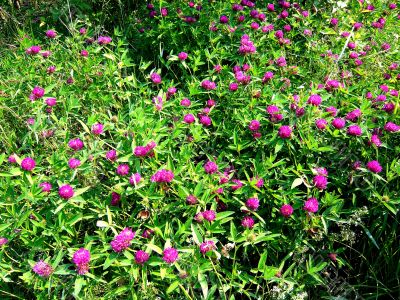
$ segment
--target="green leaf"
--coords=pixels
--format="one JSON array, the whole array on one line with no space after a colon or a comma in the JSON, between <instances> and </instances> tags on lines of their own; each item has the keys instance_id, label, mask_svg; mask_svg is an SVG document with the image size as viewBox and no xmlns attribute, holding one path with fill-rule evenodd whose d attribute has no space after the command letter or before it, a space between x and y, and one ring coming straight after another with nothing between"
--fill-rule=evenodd
<instances>
[{"instance_id":1,"label":"green leaf","mask_svg":"<svg viewBox=\"0 0 400 300\"><path fill-rule=\"evenodd\" d=\"M161 248L153 244L146 244L147 248L152 250L161 255L162 255L163 251Z\"/></svg>"},{"instance_id":2,"label":"green leaf","mask_svg":"<svg viewBox=\"0 0 400 300\"><path fill-rule=\"evenodd\" d=\"M198 272L198 280L200 284L204 298L206 299L208 295L208 286L205 275L204 274L200 272L199 274Z\"/></svg>"},{"instance_id":3,"label":"green leaf","mask_svg":"<svg viewBox=\"0 0 400 300\"><path fill-rule=\"evenodd\" d=\"M175 290L179 285L180 282L177 280L173 282L168 288L166 292L168 294L169 294Z\"/></svg>"},{"instance_id":4,"label":"green leaf","mask_svg":"<svg viewBox=\"0 0 400 300\"><path fill-rule=\"evenodd\" d=\"M293 189L298 186L302 184L303 184L303 179L301 178L296 178L293 182L291 186L291 189Z\"/></svg>"},{"instance_id":5,"label":"green leaf","mask_svg":"<svg viewBox=\"0 0 400 300\"><path fill-rule=\"evenodd\" d=\"M197 224L193 224L192 222L191 227L193 239L197 245L200 245L203 241L202 237L197 228Z\"/></svg>"},{"instance_id":6,"label":"green leaf","mask_svg":"<svg viewBox=\"0 0 400 300\"><path fill-rule=\"evenodd\" d=\"M78 276L75 281L74 292L74 296L78 298L80 292L82 288L85 284L85 281L83 277L79 276Z\"/></svg>"}]
</instances>

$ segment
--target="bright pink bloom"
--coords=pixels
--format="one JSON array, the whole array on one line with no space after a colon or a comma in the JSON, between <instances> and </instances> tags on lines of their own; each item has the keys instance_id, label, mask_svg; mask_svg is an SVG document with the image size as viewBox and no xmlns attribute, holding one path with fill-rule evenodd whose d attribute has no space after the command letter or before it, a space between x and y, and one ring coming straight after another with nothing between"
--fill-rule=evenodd
<instances>
[{"instance_id":1,"label":"bright pink bloom","mask_svg":"<svg viewBox=\"0 0 400 300\"><path fill-rule=\"evenodd\" d=\"M68 199L72 198L74 194L74 190L73 189L70 185L67 184L62 186L59 189L59 193L60 197L61 197L67 200Z\"/></svg>"},{"instance_id":2,"label":"bright pink bloom","mask_svg":"<svg viewBox=\"0 0 400 300\"><path fill-rule=\"evenodd\" d=\"M303 209L308 212L313 213L317 212L319 204L317 199L315 198L309 198L305 203Z\"/></svg>"},{"instance_id":3,"label":"bright pink bloom","mask_svg":"<svg viewBox=\"0 0 400 300\"><path fill-rule=\"evenodd\" d=\"M175 249L171 247L164 249L163 254L163 259L166 263L171 264L178 260L178 251Z\"/></svg>"},{"instance_id":4,"label":"bright pink bloom","mask_svg":"<svg viewBox=\"0 0 400 300\"><path fill-rule=\"evenodd\" d=\"M25 157L21 162L21 168L26 171L31 171L35 168L36 164L35 160L29 157Z\"/></svg>"},{"instance_id":5,"label":"bright pink bloom","mask_svg":"<svg viewBox=\"0 0 400 300\"><path fill-rule=\"evenodd\" d=\"M286 205L282 205L281 209L280 207L280 212L283 216L287 218L289 217L293 214L293 210L294 211L292 206L288 204L284 204Z\"/></svg>"}]
</instances>

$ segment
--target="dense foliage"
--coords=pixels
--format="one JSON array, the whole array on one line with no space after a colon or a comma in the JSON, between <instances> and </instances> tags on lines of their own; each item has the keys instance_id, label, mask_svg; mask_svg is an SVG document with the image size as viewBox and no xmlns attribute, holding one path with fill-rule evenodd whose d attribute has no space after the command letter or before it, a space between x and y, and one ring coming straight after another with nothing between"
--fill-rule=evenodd
<instances>
[{"instance_id":1,"label":"dense foliage","mask_svg":"<svg viewBox=\"0 0 400 300\"><path fill-rule=\"evenodd\" d=\"M204 299L355 299L400 298L399 212L400 198L399 36L400 15L396 3L381 1L374 6L364 1L323 1L319 4L244 0L239 3L224 1L161 1L139 5L138 10L120 11L124 18L112 34L95 25L118 15L111 10L84 20L66 9L66 17L43 18L29 29L20 27L12 44L1 53L0 62L0 269L2 297L29 299Z\"/></svg>"}]
</instances>

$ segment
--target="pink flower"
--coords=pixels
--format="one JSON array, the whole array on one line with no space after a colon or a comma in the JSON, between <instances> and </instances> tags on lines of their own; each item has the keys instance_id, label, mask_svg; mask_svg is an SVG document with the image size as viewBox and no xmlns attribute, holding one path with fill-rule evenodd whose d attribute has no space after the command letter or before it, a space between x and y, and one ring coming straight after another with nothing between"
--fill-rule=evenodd
<instances>
[{"instance_id":1,"label":"pink flower","mask_svg":"<svg viewBox=\"0 0 400 300\"><path fill-rule=\"evenodd\" d=\"M61 186L59 189L59 193L60 197L61 197L67 200L68 199L72 198L74 195L74 191L72 187L69 185L68 184Z\"/></svg>"},{"instance_id":2,"label":"pink flower","mask_svg":"<svg viewBox=\"0 0 400 300\"><path fill-rule=\"evenodd\" d=\"M132 185L138 184L141 180L142 178L140 174L141 173L136 173L132 175L129 180L129 183Z\"/></svg>"},{"instance_id":3,"label":"pink flower","mask_svg":"<svg viewBox=\"0 0 400 300\"><path fill-rule=\"evenodd\" d=\"M334 117L336 116L338 111L335 107L331 106L329 107L328 107L324 110L329 113L330 113L330 115Z\"/></svg>"},{"instance_id":4,"label":"pink flower","mask_svg":"<svg viewBox=\"0 0 400 300\"><path fill-rule=\"evenodd\" d=\"M29 157L25 157L21 162L21 168L26 171L31 171L35 168L36 164L35 160Z\"/></svg>"},{"instance_id":5,"label":"pink flower","mask_svg":"<svg viewBox=\"0 0 400 300\"><path fill-rule=\"evenodd\" d=\"M182 99L180 104L185 107L189 107L191 105L191 101L187 98L183 98L185 99Z\"/></svg>"},{"instance_id":6,"label":"pink flower","mask_svg":"<svg viewBox=\"0 0 400 300\"><path fill-rule=\"evenodd\" d=\"M346 119L353 122L357 122L360 117L361 117L362 113L360 109L356 109L350 112L346 115Z\"/></svg>"},{"instance_id":7,"label":"pink flower","mask_svg":"<svg viewBox=\"0 0 400 300\"><path fill-rule=\"evenodd\" d=\"M379 138L379 136L375 134L372 134L371 137L370 143L372 143L378 147L379 147L383 144L382 143Z\"/></svg>"},{"instance_id":8,"label":"pink flower","mask_svg":"<svg viewBox=\"0 0 400 300\"><path fill-rule=\"evenodd\" d=\"M38 86L35 86L32 91L31 94L32 95L33 95L34 100L42 98L44 96L45 90L42 88Z\"/></svg>"},{"instance_id":9,"label":"pink flower","mask_svg":"<svg viewBox=\"0 0 400 300\"><path fill-rule=\"evenodd\" d=\"M195 122L195 118L193 114L186 114L183 119L184 122L188 124L192 124L191 123Z\"/></svg>"},{"instance_id":10,"label":"pink flower","mask_svg":"<svg viewBox=\"0 0 400 300\"><path fill-rule=\"evenodd\" d=\"M77 271L79 275L82 275L88 272L89 269L90 253L89 251L83 248L79 248L74 254L72 260L75 265L76 265Z\"/></svg>"},{"instance_id":11,"label":"pink flower","mask_svg":"<svg viewBox=\"0 0 400 300\"><path fill-rule=\"evenodd\" d=\"M216 163L212 161L207 161L204 166L204 169L207 174L213 174L217 172L218 171L218 167Z\"/></svg>"},{"instance_id":12,"label":"pink flower","mask_svg":"<svg viewBox=\"0 0 400 300\"><path fill-rule=\"evenodd\" d=\"M106 154L106 159L110 161L115 161L117 158L117 154L116 150L109 150Z\"/></svg>"},{"instance_id":13,"label":"pink flower","mask_svg":"<svg viewBox=\"0 0 400 300\"><path fill-rule=\"evenodd\" d=\"M235 191L239 189L243 186L243 184L240 180L236 179L233 179L232 182L236 184L233 186L232 185L232 190Z\"/></svg>"},{"instance_id":14,"label":"pink flower","mask_svg":"<svg viewBox=\"0 0 400 300\"><path fill-rule=\"evenodd\" d=\"M216 246L214 242L215 241L207 240L202 243L201 243L200 247L200 251L203 255L208 252L214 250L218 248Z\"/></svg>"},{"instance_id":15,"label":"pink flower","mask_svg":"<svg viewBox=\"0 0 400 300\"><path fill-rule=\"evenodd\" d=\"M68 142L68 146L72 149L76 151L80 150L84 147L84 143L78 138L74 139L73 139Z\"/></svg>"},{"instance_id":16,"label":"pink flower","mask_svg":"<svg viewBox=\"0 0 400 300\"><path fill-rule=\"evenodd\" d=\"M203 88L207 90L214 90L216 89L216 85L215 82L213 82L209 80L203 80L201 84L202 88Z\"/></svg>"},{"instance_id":17,"label":"pink flower","mask_svg":"<svg viewBox=\"0 0 400 300\"><path fill-rule=\"evenodd\" d=\"M52 274L53 270L51 266L42 260L41 260L35 264L32 270L37 274L40 276L45 278L50 276Z\"/></svg>"},{"instance_id":18,"label":"pink flower","mask_svg":"<svg viewBox=\"0 0 400 300\"><path fill-rule=\"evenodd\" d=\"M255 223L254 219L253 218L249 216L246 216L242 219L241 224L244 228L249 228L249 229L253 228L253 227Z\"/></svg>"},{"instance_id":19,"label":"pink flower","mask_svg":"<svg viewBox=\"0 0 400 300\"><path fill-rule=\"evenodd\" d=\"M290 126L284 125L280 127L278 133L279 136L284 139L287 139L291 137L292 130Z\"/></svg>"},{"instance_id":20,"label":"pink flower","mask_svg":"<svg viewBox=\"0 0 400 300\"><path fill-rule=\"evenodd\" d=\"M400 126L395 124L396 123L388 122L384 125L384 130L388 132L396 132L400 131Z\"/></svg>"},{"instance_id":21,"label":"pink flower","mask_svg":"<svg viewBox=\"0 0 400 300\"><path fill-rule=\"evenodd\" d=\"M213 210L207 210L203 212L202 213L202 217L206 220L210 222L214 221L216 217L216 212Z\"/></svg>"},{"instance_id":22,"label":"pink flower","mask_svg":"<svg viewBox=\"0 0 400 300\"><path fill-rule=\"evenodd\" d=\"M258 131L260 127L260 122L257 120L252 120L249 125L249 129L252 131Z\"/></svg>"},{"instance_id":23,"label":"pink flower","mask_svg":"<svg viewBox=\"0 0 400 300\"><path fill-rule=\"evenodd\" d=\"M111 43L112 39L111 37L107 36L99 36L97 41L99 45L105 45Z\"/></svg>"},{"instance_id":24,"label":"pink flower","mask_svg":"<svg viewBox=\"0 0 400 300\"><path fill-rule=\"evenodd\" d=\"M97 123L92 125L91 132L96 135L99 135L103 133L104 125L100 123Z\"/></svg>"},{"instance_id":25,"label":"pink flower","mask_svg":"<svg viewBox=\"0 0 400 300\"><path fill-rule=\"evenodd\" d=\"M178 251L175 249L171 247L167 247L169 248L164 249L163 254L163 259L166 263L171 264L178 260Z\"/></svg>"},{"instance_id":26,"label":"pink flower","mask_svg":"<svg viewBox=\"0 0 400 300\"><path fill-rule=\"evenodd\" d=\"M77 168L81 165L81 161L80 160L75 158L71 158L68 162L68 166L72 169L76 169Z\"/></svg>"},{"instance_id":27,"label":"pink flower","mask_svg":"<svg viewBox=\"0 0 400 300\"><path fill-rule=\"evenodd\" d=\"M150 76L151 81L155 84L160 84L162 80L161 76L160 75L156 73L152 73Z\"/></svg>"},{"instance_id":28,"label":"pink flower","mask_svg":"<svg viewBox=\"0 0 400 300\"><path fill-rule=\"evenodd\" d=\"M248 209L252 211L256 211L257 210L259 206L259 202L258 198L249 198L246 202L245 204Z\"/></svg>"},{"instance_id":29,"label":"pink flower","mask_svg":"<svg viewBox=\"0 0 400 300\"><path fill-rule=\"evenodd\" d=\"M316 175L313 179L314 186L320 190L326 189L328 181L326 177L321 175Z\"/></svg>"},{"instance_id":30,"label":"pink flower","mask_svg":"<svg viewBox=\"0 0 400 300\"><path fill-rule=\"evenodd\" d=\"M135 263L141 265L142 265L148 261L149 259L149 254L142 250L137 250L135 254Z\"/></svg>"},{"instance_id":31,"label":"pink flower","mask_svg":"<svg viewBox=\"0 0 400 300\"><path fill-rule=\"evenodd\" d=\"M47 29L46 34L47 37L52 39L56 37L57 35L57 33L53 30L48 30Z\"/></svg>"},{"instance_id":32,"label":"pink flower","mask_svg":"<svg viewBox=\"0 0 400 300\"><path fill-rule=\"evenodd\" d=\"M331 123L336 129L340 129L344 127L346 122L343 118L335 118Z\"/></svg>"},{"instance_id":33,"label":"pink flower","mask_svg":"<svg viewBox=\"0 0 400 300\"><path fill-rule=\"evenodd\" d=\"M366 165L367 169L371 171L372 172L376 173L380 173L382 170L382 166L380 165L378 161L374 160L369 162Z\"/></svg>"},{"instance_id":34,"label":"pink flower","mask_svg":"<svg viewBox=\"0 0 400 300\"><path fill-rule=\"evenodd\" d=\"M26 49L26 54L30 55L34 55L38 54L41 50L41 47L39 46L33 45L35 46L32 46Z\"/></svg>"},{"instance_id":35,"label":"pink flower","mask_svg":"<svg viewBox=\"0 0 400 300\"><path fill-rule=\"evenodd\" d=\"M0 237L0 247L8 243L8 239L4 237Z\"/></svg>"},{"instance_id":36,"label":"pink flower","mask_svg":"<svg viewBox=\"0 0 400 300\"><path fill-rule=\"evenodd\" d=\"M120 232L111 242L110 244L114 251L118 253L121 252L126 249L131 245L131 241L133 240L135 236L135 232L133 232L130 228L126 228Z\"/></svg>"},{"instance_id":37,"label":"pink flower","mask_svg":"<svg viewBox=\"0 0 400 300\"><path fill-rule=\"evenodd\" d=\"M173 180L174 176L174 174L172 171L164 169L158 171L151 177L151 181L154 182L163 183L161 182L169 183Z\"/></svg>"},{"instance_id":38,"label":"pink flower","mask_svg":"<svg viewBox=\"0 0 400 300\"><path fill-rule=\"evenodd\" d=\"M321 130L324 130L326 127L328 123L327 122L325 119L317 119L315 122L317 128Z\"/></svg>"},{"instance_id":39,"label":"pink flower","mask_svg":"<svg viewBox=\"0 0 400 300\"><path fill-rule=\"evenodd\" d=\"M42 188L42 192L49 193L51 191L52 187L52 185L48 182L43 182L39 184L39 188L40 187Z\"/></svg>"},{"instance_id":40,"label":"pink flower","mask_svg":"<svg viewBox=\"0 0 400 300\"><path fill-rule=\"evenodd\" d=\"M186 202L186 203L190 205L194 205L198 203L198 199L193 195L189 195L188 197L187 195Z\"/></svg>"},{"instance_id":41,"label":"pink flower","mask_svg":"<svg viewBox=\"0 0 400 300\"><path fill-rule=\"evenodd\" d=\"M294 211L292 206L288 204L284 204L286 205L282 205L282 207L280 209L280 213L286 218L290 217L293 213L293 211Z\"/></svg>"},{"instance_id":42,"label":"pink flower","mask_svg":"<svg viewBox=\"0 0 400 300\"><path fill-rule=\"evenodd\" d=\"M128 165L126 164L120 164L117 168L116 173L121 176L125 176L128 175L130 169Z\"/></svg>"},{"instance_id":43,"label":"pink flower","mask_svg":"<svg viewBox=\"0 0 400 300\"><path fill-rule=\"evenodd\" d=\"M309 198L305 203L303 209L308 212L313 213L317 212L318 210L318 206L319 204L317 199L315 198Z\"/></svg>"},{"instance_id":44,"label":"pink flower","mask_svg":"<svg viewBox=\"0 0 400 300\"><path fill-rule=\"evenodd\" d=\"M180 52L178 55L179 60L183 61L187 59L188 55L186 52Z\"/></svg>"},{"instance_id":45,"label":"pink flower","mask_svg":"<svg viewBox=\"0 0 400 300\"><path fill-rule=\"evenodd\" d=\"M83 57L88 57L89 53L87 50L83 49L82 51L81 49L80 55Z\"/></svg>"},{"instance_id":46,"label":"pink flower","mask_svg":"<svg viewBox=\"0 0 400 300\"><path fill-rule=\"evenodd\" d=\"M136 157L143 157L147 155L148 153L148 149L144 146L136 146L133 152Z\"/></svg>"},{"instance_id":47,"label":"pink flower","mask_svg":"<svg viewBox=\"0 0 400 300\"><path fill-rule=\"evenodd\" d=\"M307 104L310 104L314 106L319 106L321 104L322 100L321 96L317 94L315 94L311 95L308 99Z\"/></svg>"},{"instance_id":48,"label":"pink flower","mask_svg":"<svg viewBox=\"0 0 400 300\"><path fill-rule=\"evenodd\" d=\"M347 132L349 135L356 136L361 136L362 134L362 129L357 125L352 125L347 128Z\"/></svg>"},{"instance_id":49,"label":"pink flower","mask_svg":"<svg viewBox=\"0 0 400 300\"><path fill-rule=\"evenodd\" d=\"M56 98L52 97L48 98L45 100L45 102L48 106L52 107L56 105Z\"/></svg>"},{"instance_id":50,"label":"pink flower","mask_svg":"<svg viewBox=\"0 0 400 300\"><path fill-rule=\"evenodd\" d=\"M115 192L112 192L111 197L111 205L113 206L117 206L119 204L121 197L121 195Z\"/></svg>"},{"instance_id":51,"label":"pink flower","mask_svg":"<svg viewBox=\"0 0 400 300\"><path fill-rule=\"evenodd\" d=\"M199 119L200 123L204 126L208 127L209 126L213 123L212 122L211 118L207 115L201 115Z\"/></svg>"}]
</instances>

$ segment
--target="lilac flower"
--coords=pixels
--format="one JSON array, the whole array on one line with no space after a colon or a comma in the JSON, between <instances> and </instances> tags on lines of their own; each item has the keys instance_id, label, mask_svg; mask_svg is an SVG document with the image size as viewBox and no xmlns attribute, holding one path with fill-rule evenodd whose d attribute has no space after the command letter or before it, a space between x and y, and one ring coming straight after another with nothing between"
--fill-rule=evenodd
<instances>
[{"instance_id":1,"label":"lilac flower","mask_svg":"<svg viewBox=\"0 0 400 300\"><path fill-rule=\"evenodd\" d=\"M396 132L400 131L400 126L392 122L387 122L384 126L384 130L388 132Z\"/></svg>"},{"instance_id":2,"label":"lilac flower","mask_svg":"<svg viewBox=\"0 0 400 300\"><path fill-rule=\"evenodd\" d=\"M161 76L157 73L152 73L150 76L151 81L155 84L160 84L162 80Z\"/></svg>"},{"instance_id":3,"label":"lilac flower","mask_svg":"<svg viewBox=\"0 0 400 300\"><path fill-rule=\"evenodd\" d=\"M76 151L80 150L84 147L84 143L78 138L74 139L73 139L68 142L68 146L72 149Z\"/></svg>"},{"instance_id":4,"label":"lilac flower","mask_svg":"<svg viewBox=\"0 0 400 300\"><path fill-rule=\"evenodd\" d=\"M209 80L203 80L201 84L202 88L203 88L207 90L214 90L216 89L216 85L215 82L213 82Z\"/></svg>"},{"instance_id":5,"label":"lilac flower","mask_svg":"<svg viewBox=\"0 0 400 300\"><path fill-rule=\"evenodd\" d=\"M291 137L292 130L290 126L284 125L280 127L278 133L279 136L284 139L287 139Z\"/></svg>"},{"instance_id":6,"label":"lilac flower","mask_svg":"<svg viewBox=\"0 0 400 300\"><path fill-rule=\"evenodd\" d=\"M252 131L258 131L260 127L260 122L257 120L252 120L249 125L249 129Z\"/></svg>"},{"instance_id":7,"label":"lilac flower","mask_svg":"<svg viewBox=\"0 0 400 300\"><path fill-rule=\"evenodd\" d=\"M313 179L314 186L318 189L321 190L326 189L328 181L326 177L321 175L316 175Z\"/></svg>"},{"instance_id":8,"label":"lilac flower","mask_svg":"<svg viewBox=\"0 0 400 300\"><path fill-rule=\"evenodd\" d=\"M106 154L106 159L110 161L115 161L117 158L117 154L116 150L109 150Z\"/></svg>"},{"instance_id":9,"label":"lilac flower","mask_svg":"<svg viewBox=\"0 0 400 300\"><path fill-rule=\"evenodd\" d=\"M26 49L26 54L30 55L34 55L39 53L41 51L41 47L39 46L33 45L35 46L32 46Z\"/></svg>"},{"instance_id":10,"label":"lilac flower","mask_svg":"<svg viewBox=\"0 0 400 300\"><path fill-rule=\"evenodd\" d=\"M362 129L357 125L352 125L347 128L347 132L349 135L356 136L361 136L362 134Z\"/></svg>"},{"instance_id":11,"label":"lilac flower","mask_svg":"<svg viewBox=\"0 0 400 300\"><path fill-rule=\"evenodd\" d=\"M98 44L101 45L106 45L110 43L111 43L112 39L111 37L107 36L99 36L97 40Z\"/></svg>"},{"instance_id":12,"label":"lilac flower","mask_svg":"<svg viewBox=\"0 0 400 300\"><path fill-rule=\"evenodd\" d=\"M0 247L8 243L8 239L4 237L0 237Z\"/></svg>"},{"instance_id":13,"label":"lilac flower","mask_svg":"<svg viewBox=\"0 0 400 300\"><path fill-rule=\"evenodd\" d=\"M341 118L335 118L331 123L336 129L340 129L344 127L346 122L345 119Z\"/></svg>"},{"instance_id":14,"label":"lilac flower","mask_svg":"<svg viewBox=\"0 0 400 300\"><path fill-rule=\"evenodd\" d=\"M203 212L202 213L202 217L206 220L210 222L214 221L216 217L216 212L213 210L207 210Z\"/></svg>"},{"instance_id":15,"label":"lilac flower","mask_svg":"<svg viewBox=\"0 0 400 300\"><path fill-rule=\"evenodd\" d=\"M134 175L133 173L129 180L129 183L132 185L138 184L142 179L141 175L139 174L141 173L135 173Z\"/></svg>"},{"instance_id":16,"label":"lilac flower","mask_svg":"<svg viewBox=\"0 0 400 300\"><path fill-rule=\"evenodd\" d=\"M326 127L328 123L325 119L317 119L315 122L317 128L321 130L324 130Z\"/></svg>"},{"instance_id":17,"label":"lilac flower","mask_svg":"<svg viewBox=\"0 0 400 300\"><path fill-rule=\"evenodd\" d=\"M207 174L212 174L217 172L218 171L218 167L216 163L212 161L207 161L204 166L204 169Z\"/></svg>"},{"instance_id":18,"label":"lilac flower","mask_svg":"<svg viewBox=\"0 0 400 300\"><path fill-rule=\"evenodd\" d=\"M312 94L308 99L307 104L310 104L314 106L319 106L321 104L322 100L321 96L317 94Z\"/></svg>"},{"instance_id":19,"label":"lilac flower","mask_svg":"<svg viewBox=\"0 0 400 300\"><path fill-rule=\"evenodd\" d=\"M201 115L199 119L199 120L202 125L207 127L211 125L212 123L212 121L210 117L206 115Z\"/></svg>"},{"instance_id":20,"label":"lilac flower","mask_svg":"<svg viewBox=\"0 0 400 300\"><path fill-rule=\"evenodd\" d=\"M187 98L183 98L185 99L182 99L180 104L185 107L189 107L191 105L191 101Z\"/></svg>"},{"instance_id":21,"label":"lilac flower","mask_svg":"<svg viewBox=\"0 0 400 300\"><path fill-rule=\"evenodd\" d=\"M183 119L184 122L188 124L192 124L191 123L195 122L195 118L193 114L186 114Z\"/></svg>"}]
</instances>

